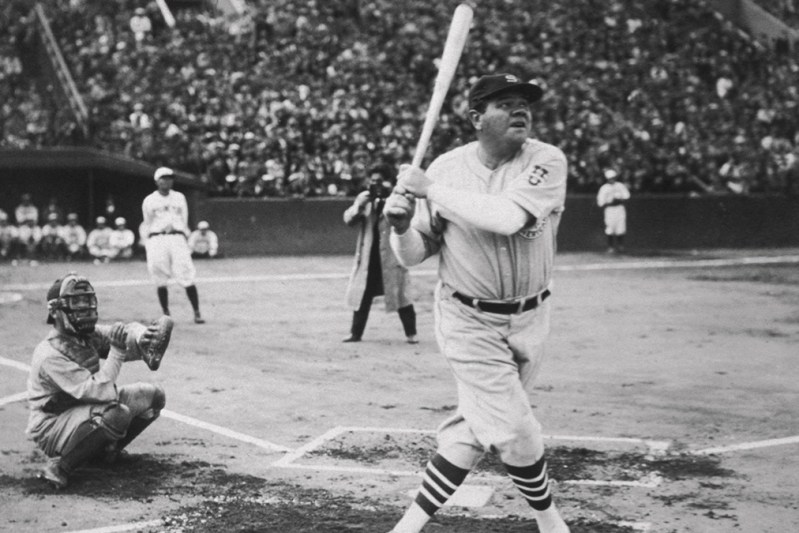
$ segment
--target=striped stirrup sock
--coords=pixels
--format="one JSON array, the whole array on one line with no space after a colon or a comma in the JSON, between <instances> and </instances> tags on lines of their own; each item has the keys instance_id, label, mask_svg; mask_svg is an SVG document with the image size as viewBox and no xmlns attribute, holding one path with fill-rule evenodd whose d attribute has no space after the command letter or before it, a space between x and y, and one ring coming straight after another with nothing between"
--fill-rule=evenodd
<instances>
[{"instance_id":1,"label":"striped stirrup sock","mask_svg":"<svg viewBox=\"0 0 799 533\"><path fill-rule=\"evenodd\" d=\"M431 517L454 493L464 480L469 471L458 467L452 464L439 454L435 454L427 466L423 478L422 485L414 501Z\"/></svg>"},{"instance_id":2,"label":"striped stirrup sock","mask_svg":"<svg viewBox=\"0 0 799 533\"><path fill-rule=\"evenodd\" d=\"M521 467L504 465L511 479L516 486L522 493L524 497L532 508L538 511L543 511L550 507L552 500L547 472L547 466L545 458L542 456L536 463L530 466Z\"/></svg>"}]
</instances>

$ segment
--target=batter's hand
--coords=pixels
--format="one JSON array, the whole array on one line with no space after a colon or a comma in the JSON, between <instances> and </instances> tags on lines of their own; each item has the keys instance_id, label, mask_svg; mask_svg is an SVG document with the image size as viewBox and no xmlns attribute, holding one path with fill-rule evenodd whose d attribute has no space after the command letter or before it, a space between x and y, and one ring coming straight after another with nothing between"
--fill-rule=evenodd
<instances>
[{"instance_id":1,"label":"batter's hand","mask_svg":"<svg viewBox=\"0 0 799 533\"><path fill-rule=\"evenodd\" d=\"M401 165L398 177L398 187L405 192L411 194L417 198L426 198L430 186L433 182L426 175L422 169L408 165Z\"/></svg>"},{"instance_id":2,"label":"batter's hand","mask_svg":"<svg viewBox=\"0 0 799 533\"><path fill-rule=\"evenodd\" d=\"M415 212L415 198L402 194L401 189L395 188L394 192L387 198L383 211L389 223L394 229L396 233L401 234L405 233L410 226L411 220Z\"/></svg>"}]
</instances>

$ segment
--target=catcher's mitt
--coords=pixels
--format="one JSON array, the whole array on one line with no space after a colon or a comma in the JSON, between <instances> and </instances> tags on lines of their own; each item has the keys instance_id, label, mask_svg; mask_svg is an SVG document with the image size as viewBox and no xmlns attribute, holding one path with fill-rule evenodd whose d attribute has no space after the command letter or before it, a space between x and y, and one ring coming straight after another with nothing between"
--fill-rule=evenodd
<instances>
[{"instance_id":1,"label":"catcher's mitt","mask_svg":"<svg viewBox=\"0 0 799 533\"><path fill-rule=\"evenodd\" d=\"M172 319L168 316L164 315L152 322L142 336L140 342L143 355L142 358L150 369L154 371L158 369L169 343L174 323Z\"/></svg>"}]
</instances>

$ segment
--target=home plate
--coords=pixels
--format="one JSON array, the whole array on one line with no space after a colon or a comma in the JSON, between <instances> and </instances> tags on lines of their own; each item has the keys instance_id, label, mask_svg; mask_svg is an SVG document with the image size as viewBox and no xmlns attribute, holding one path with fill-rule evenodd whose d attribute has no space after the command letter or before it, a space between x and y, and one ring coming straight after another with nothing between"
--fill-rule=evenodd
<instances>
[{"instance_id":1,"label":"home plate","mask_svg":"<svg viewBox=\"0 0 799 533\"><path fill-rule=\"evenodd\" d=\"M445 502L444 506L467 507L475 508L485 506L493 493L494 489L490 487L464 484L460 486L452 496ZM407 496L414 499L418 491L415 489L407 492Z\"/></svg>"}]
</instances>

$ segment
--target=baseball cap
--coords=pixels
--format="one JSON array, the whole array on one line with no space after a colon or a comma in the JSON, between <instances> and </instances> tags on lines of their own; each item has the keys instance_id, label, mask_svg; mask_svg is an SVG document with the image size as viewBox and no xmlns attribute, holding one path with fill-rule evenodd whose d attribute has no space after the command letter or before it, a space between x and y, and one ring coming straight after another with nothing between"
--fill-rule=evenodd
<instances>
[{"instance_id":1,"label":"baseball cap","mask_svg":"<svg viewBox=\"0 0 799 533\"><path fill-rule=\"evenodd\" d=\"M47 293L46 301L49 302L52 300L59 298L63 278L59 278L52 284ZM46 324L53 324L54 321L48 310L48 314L46 320Z\"/></svg>"},{"instance_id":2,"label":"baseball cap","mask_svg":"<svg viewBox=\"0 0 799 533\"><path fill-rule=\"evenodd\" d=\"M174 173L173 170L167 167L159 167L154 174L154 181L157 183L160 178L169 177L174 177Z\"/></svg>"},{"instance_id":3,"label":"baseball cap","mask_svg":"<svg viewBox=\"0 0 799 533\"><path fill-rule=\"evenodd\" d=\"M78 220L78 215L75 213L69 213L67 216L67 220Z\"/></svg>"},{"instance_id":4,"label":"baseball cap","mask_svg":"<svg viewBox=\"0 0 799 533\"><path fill-rule=\"evenodd\" d=\"M515 74L498 74L484 75L477 80L472 87L469 94L469 107L474 108L481 102L486 101L500 93L513 89L520 90L531 104L543 98L543 89L534 83L521 81Z\"/></svg>"},{"instance_id":5,"label":"baseball cap","mask_svg":"<svg viewBox=\"0 0 799 533\"><path fill-rule=\"evenodd\" d=\"M208 222L206 221L201 221L197 224L197 228L201 230L206 229L207 229L210 227Z\"/></svg>"},{"instance_id":6,"label":"baseball cap","mask_svg":"<svg viewBox=\"0 0 799 533\"><path fill-rule=\"evenodd\" d=\"M102 216L98 216L96 219L96 224L105 224L106 222L106 218Z\"/></svg>"},{"instance_id":7,"label":"baseball cap","mask_svg":"<svg viewBox=\"0 0 799 533\"><path fill-rule=\"evenodd\" d=\"M123 217L117 217L115 220L115 225L122 225L126 224L126 219Z\"/></svg>"},{"instance_id":8,"label":"baseball cap","mask_svg":"<svg viewBox=\"0 0 799 533\"><path fill-rule=\"evenodd\" d=\"M618 174L615 170L611 169L606 169L604 172L604 177L607 179L615 179L618 175Z\"/></svg>"}]
</instances>

